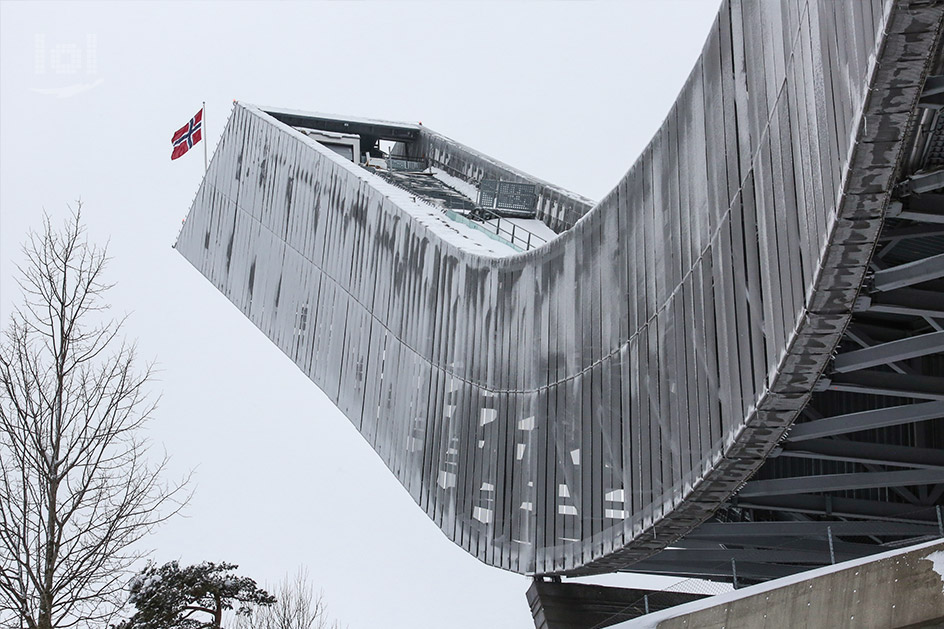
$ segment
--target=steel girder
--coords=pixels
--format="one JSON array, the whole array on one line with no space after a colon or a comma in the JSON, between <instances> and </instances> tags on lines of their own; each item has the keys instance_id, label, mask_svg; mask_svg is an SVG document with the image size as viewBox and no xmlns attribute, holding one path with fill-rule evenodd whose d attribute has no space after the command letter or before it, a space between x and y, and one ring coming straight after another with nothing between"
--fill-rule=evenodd
<instances>
[{"instance_id":1,"label":"steel girder","mask_svg":"<svg viewBox=\"0 0 944 629\"><path fill-rule=\"evenodd\" d=\"M940 107L915 108L917 123L907 137L906 156L895 175L894 194L886 212L871 265L873 270L857 299L856 307L835 355L798 420L756 476L712 520L689 536L702 541L701 548L729 550L732 559L749 549L779 550L792 548L789 538L799 535L820 552L821 563L849 556L840 546L852 543L864 554L944 535L942 512L944 449L944 235L944 196L940 181L941 164L932 161L926 147L941 143ZM798 563L776 553L752 560L792 569ZM941 74L940 25L929 72ZM693 575L698 571L680 557L678 572L660 564L662 573ZM734 574L720 560L710 578L732 580ZM823 541L824 527L836 552L830 556ZM715 538L706 548L702 528ZM755 570L753 581L771 578ZM767 536L764 526L778 532Z\"/></svg>"}]
</instances>

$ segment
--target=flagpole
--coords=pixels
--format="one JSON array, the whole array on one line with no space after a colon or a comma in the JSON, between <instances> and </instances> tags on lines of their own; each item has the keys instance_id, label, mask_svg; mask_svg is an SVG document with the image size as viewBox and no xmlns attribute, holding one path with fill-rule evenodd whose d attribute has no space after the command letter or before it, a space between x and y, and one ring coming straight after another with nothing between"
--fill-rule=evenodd
<instances>
[{"instance_id":1,"label":"flagpole","mask_svg":"<svg viewBox=\"0 0 944 629\"><path fill-rule=\"evenodd\" d=\"M203 130L202 135L202 139L204 143L204 151L205 171L205 175L208 170L207 149L207 135L205 102L204 100L202 104L203 116L202 124Z\"/></svg>"}]
</instances>

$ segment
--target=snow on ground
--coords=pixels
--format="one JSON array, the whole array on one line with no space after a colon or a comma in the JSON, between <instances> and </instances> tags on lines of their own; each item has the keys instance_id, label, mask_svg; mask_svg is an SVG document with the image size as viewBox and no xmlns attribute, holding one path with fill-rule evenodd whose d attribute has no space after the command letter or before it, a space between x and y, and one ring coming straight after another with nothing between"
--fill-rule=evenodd
<instances>
[{"instance_id":1,"label":"snow on ground","mask_svg":"<svg viewBox=\"0 0 944 629\"><path fill-rule=\"evenodd\" d=\"M936 551L924 557L924 559L932 562L932 570L938 574L944 583L944 551ZM942 592L944 592L944 587L942 587Z\"/></svg>"},{"instance_id":2,"label":"snow on ground","mask_svg":"<svg viewBox=\"0 0 944 629\"><path fill-rule=\"evenodd\" d=\"M558 235L539 219L503 218L493 219L483 222L487 229L495 230L500 237L524 249L529 241L528 233L532 234L538 238L530 238L530 248L541 246L554 239Z\"/></svg>"},{"instance_id":3,"label":"snow on ground","mask_svg":"<svg viewBox=\"0 0 944 629\"><path fill-rule=\"evenodd\" d=\"M364 175L375 178L372 184L379 189L418 223L425 226L434 234L444 240L460 248L491 257L505 257L519 252L517 249L502 241L494 238L484 232L448 218L441 208L426 200L391 184L380 177L364 171Z\"/></svg>"},{"instance_id":4,"label":"snow on ground","mask_svg":"<svg viewBox=\"0 0 944 629\"><path fill-rule=\"evenodd\" d=\"M478 203L479 190L476 186L435 167L430 167L433 177L462 194L472 201Z\"/></svg>"},{"instance_id":5,"label":"snow on ground","mask_svg":"<svg viewBox=\"0 0 944 629\"><path fill-rule=\"evenodd\" d=\"M528 237L528 231L539 238L530 238L531 248L545 244L559 235L538 219L502 218L485 221L484 226L494 232L502 238L511 242L522 249L527 249ZM435 178L452 188L473 201L478 201L478 187L433 166L430 170ZM511 224L515 225L514 234L510 233L512 229Z\"/></svg>"}]
</instances>

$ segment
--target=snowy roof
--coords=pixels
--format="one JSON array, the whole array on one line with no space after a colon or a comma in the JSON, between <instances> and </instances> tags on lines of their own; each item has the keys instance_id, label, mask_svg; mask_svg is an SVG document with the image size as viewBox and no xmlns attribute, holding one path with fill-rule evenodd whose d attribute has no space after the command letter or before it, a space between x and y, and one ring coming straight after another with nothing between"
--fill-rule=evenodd
<instances>
[{"instance_id":1,"label":"snowy roof","mask_svg":"<svg viewBox=\"0 0 944 629\"><path fill-rule=\"evenodd\" d=\"M365 134L381 139L414 141L419 137L421 126L416 124L395 122L376 119L363 118L352 116L343 116L275 107L254 107L281 121L296 127L307 127L338 132Z\"/></svg>"}]
</instances>

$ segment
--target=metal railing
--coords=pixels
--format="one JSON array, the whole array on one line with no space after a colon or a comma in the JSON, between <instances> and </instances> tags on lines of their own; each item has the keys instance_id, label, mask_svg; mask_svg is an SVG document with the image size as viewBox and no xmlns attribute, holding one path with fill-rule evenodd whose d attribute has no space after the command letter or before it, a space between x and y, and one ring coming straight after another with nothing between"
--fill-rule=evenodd
<instances>
[{"instance_id":1,"label":"metal railing","mask_svg":"<svg viewBox=\"0 0 944 629\"><path fill-rule=\"evenodd\" d=\"M457 191L452 195L445 194L431 185L420 185L405 173L425 171L426 160L400 157L387 157L387 172L378 169L372 172L398 187L420 197L429 202L439 201L445 208L456 211L465 218L479 224L479 228L495 235L514 246L526 251L542 246L547 243L547 239L515 223L509 218L498 213L493 209L486 207L478 207L468 201ZM530 184L514 184L492 180L483 180L504 185L517 186L520 194L520 189L529 187L533 190L534 186ZM435 180L437 184L452 190L448 185ZM394 174L392 171L405 174Z\"/></svg>"},{"instance_id":2,"label":"metal railing","mask_svg":"<svg viewBox=\"0 0 944 629\"><path fill-rule=\"evenodd\" d=\"M526 251L542 246L548 242L548 240L518 225L508 218L502 216L487 207L477 207L474 212L476 220L481 220L487 228L498 236L514 245L522 248Z\"/></svg>"},{"instance_id":3,"label":"metal railing","mask_svg":"<svg viewBox=\"0 0 944 629\"><path fill-rule=\"evenodd\" d=\"M396 156L390 155L386 159L388 169L396 171L413 172L419 172L424 171L428 168L428 164L427 160L420 158L415 158L403 156Z\"/></svg>"}]
</instances>

